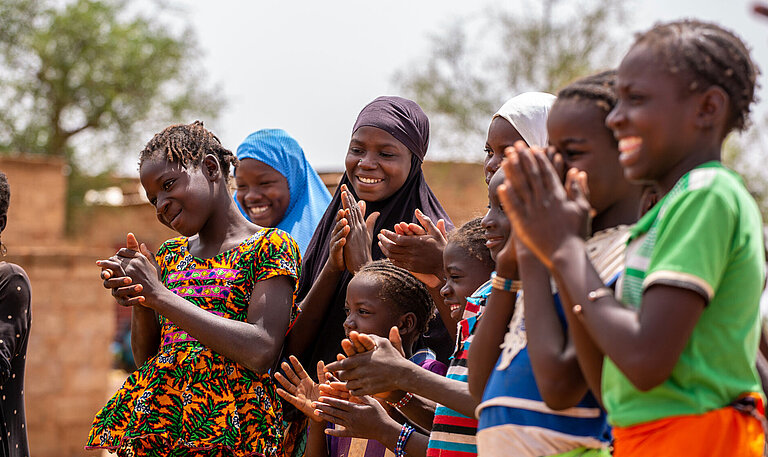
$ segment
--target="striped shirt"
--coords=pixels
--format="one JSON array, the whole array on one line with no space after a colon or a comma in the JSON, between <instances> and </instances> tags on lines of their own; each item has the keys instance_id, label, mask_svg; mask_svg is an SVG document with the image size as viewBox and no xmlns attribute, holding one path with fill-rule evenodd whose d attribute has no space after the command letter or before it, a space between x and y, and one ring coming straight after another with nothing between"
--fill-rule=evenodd
<instances>
[{"instance_id":1,"label":"striped shirt","mask_svg":"<svg viewBox=\"0 0 768 457\"><path fill-rule=\"evenodd\" d=\"M477 452L475 437L477 426L477 420L463 415L442 405L437 405L433 425L428 444L427 457L464 457L475 456ZM446 377L450 379L467 382L467 356L477 321L484 310L487 298L491 291L491 282L487 281L468 298L463 317L458 325L456 351L451 358Z\"/></svg>"}]
</instances>

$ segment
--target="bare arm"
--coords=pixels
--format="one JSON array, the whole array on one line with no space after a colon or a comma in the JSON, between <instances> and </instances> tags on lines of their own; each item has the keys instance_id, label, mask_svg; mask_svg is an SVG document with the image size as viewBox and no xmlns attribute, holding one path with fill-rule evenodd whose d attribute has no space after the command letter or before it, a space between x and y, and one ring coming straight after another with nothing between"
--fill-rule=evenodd
<instances>
[{"instance_id":1,"label":"bare arm","mask_svg":"<svg viewBox=\"0 0 768 457\"><path fill-rule=\"evenodd\" d=\"M556 410L565 409L577 405L586 393L587 387L579 366L574 348L558 317L550 286L549 272L533 255L518 246L518 258L525 299L524 315L527 340L527 348L537 386L542 398L549 407Z\"/></svg>"},{"instance_id":2,"label":"bare arm","mask_svg":"<svg viewBox=\"0 0 768 457\"><path fill-rule=\"evenodd\" d=\"M139 305L132 308L131 327L131 347L135 363L137 367L141 367L148 360L153 357L158 353L160 345L160 327L157 314L153 309L147 308Z\"/></svg>"}]
</instances>

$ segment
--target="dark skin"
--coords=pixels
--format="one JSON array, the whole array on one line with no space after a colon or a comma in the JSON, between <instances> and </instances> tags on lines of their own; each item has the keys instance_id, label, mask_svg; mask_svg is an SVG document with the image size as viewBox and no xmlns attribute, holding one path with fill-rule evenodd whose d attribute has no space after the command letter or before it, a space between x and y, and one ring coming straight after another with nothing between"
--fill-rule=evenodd
<instances>
[{"instance_id":1,"label":"dark skin","mask_svg":"<svg viewBox=\"0 0 768 457\"><path fill-rule=\"evenodd\" d=\"M544 156L519 147L515 152L509 154L503 166L507 177L499 192L518 237L552 273L570 303L578 303L578 317L596 345L610 358L637 389L647 391L659 385L669 378L706 304L704 297L690 290L663 285L654 285L645 290L639 311L627 309L610 296L592 302L586 297L589 292L602 287L602 282L587 256L581 232L588 218L589 206L586 197L586 173L569 169L565 187L561 185L556 172ZM662 196L689 170L707 161L719 159L728 112L727 96L721 88L715 86L693 93L679 90L685 83L667 72L662 59L657 59L652 50L640 45L630 51L618 69L618 103L605 122L619 139L620 159L627 179L653 183Z\"/></svg>"},{"instance_id":2,"label":"dark skin","mask_svg":"<svg viewBox=\"0 0 768 457\"><path fill-rule=\"evenodd\" d=\"M383 229L378 235L378 245L386 257L394 264L409 271L430 287L440 287L443 273L442 252L446 243L446 236L445 221L441 219L435 223L427 216L417 209L414 215L419 224L402 222L396 225L393 231Z\"/></svg>"},{"instance_id":3,"label":"dark skin","mask_svg":"<svg viewBox=\"0 0 768 457\"><path fill-rule=\"evenodd\" d=\"M456 326L461 319L467 302L467 297L471 296L477 288L487 281L493 270L492 266L485 263L467 253L462 247L454 243L449 243L443 253L443 258L445 269L446 282L440 290L443 300L443 306L437 307L453 339L456 338ZM450 320L444 318L444 314L448 316Z\"/></svg>"},{"instance_id":4,"label":"dark skin","mask_svg":"<svg viewBox=\"0 0 768 457\"><path fill-rule=\"evenodd\" d=\"M538 389L548 406L557 410L576 406L586 393L588 384L599 396L603 356L579 321L566 313L570 331L564 332L557 314L549 287L550 273L523 244L516 240L517 258L521 273L526 301L524 313L529 354ZM563 166L587 172L591 211L596 213L591 225L594 232L622 224L630 224L636 220L642 190L641 186L633 186L624 179L612 133L604 125L606 111L588 100L557 100L550 113L548 123L550 142L555 153L564 158ZM574 305L563 299L567 312ZM518 147L525 147L521 142Z\"/></svg>"},{"instance_id":5,"label":"dark skin","mask_svg":"<svg viewBox=\"0 0 768 457\"><path fill-rule=\"evenodd\" d=\"M513 146L517 141L525 141L520 134L511 124L511 123L502 117L495 117L491 122L484 150L486 155L484 161L484 172L486 184L489 184L492 177L499 168L504 157L504 150L509 147Z\"/></svg>"},{"instance_id":6,"label":"dark skin","mask_svg":"<svg viewBox=\"0 0 768 457\"><path fill-rule=\"evenodd\" d=\"M286 177L270 166L258 160L247 158L239 161L235 176L237 188L237 200L252 222L265 227L276 227L283 219L290 204L290 190Z\"/></svg>"},{"instance_id":7,"label":"dark skin","mask_svg":"<svg viewBox=\"0 0 768 457\"><path fill-rule=\"evenodd\" d=\"M470 347L467 361L468 371L468 388L476 404L480 402L487 382L501 352L500 346L508 329L508 325L514 313L516 298L515 293L494 289L488 298L482 318L478 322L473 341ZM512 279L520 279L516 257L515 245L511 241L510 224L497 196L497 189L503 182L503 173L495 173L489 184L489 209L482 222L486 230L486 237L492 241L491 256L496 263L497 276Z\"/></svg>"},{"instance_id":8,"label":"dark skin","mask_svg":"<svg viewBox=\"0 0 768 457\"><path fill-rule=\"evenodd\" d=\"M104 285L109 288L120 305L133 307L132 347L137 365L142 365L159 351L159 329L154 315L162 314L206 346L257 373L265 373L271 368L280 349L289 323L294 281L284 275L257 282L251 295L246 322L239 322L212 314L198 307L167 289L158 276L159 269L151 252L130 233L126 246L110 259L97 262L103 271ZM140 172L142 183L149 199L156 208L159 221L185 235L198 234L189 240L189 253L200 258L208 258L235 247L261 228L242 218L229 193L225 177L215 156L207 155L199 167L182 167L178 164L159 159L149 159L143 163Z\"/></svg>"}]
</instances>

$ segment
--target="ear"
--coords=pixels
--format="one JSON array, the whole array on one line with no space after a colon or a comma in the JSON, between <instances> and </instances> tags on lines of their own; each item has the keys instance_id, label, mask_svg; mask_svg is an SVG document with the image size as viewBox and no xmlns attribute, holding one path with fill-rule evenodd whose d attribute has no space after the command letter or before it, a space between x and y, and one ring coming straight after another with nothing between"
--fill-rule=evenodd
<instances>
[{"instance_id":1,"label":"ear","mask_svg":"<svg viewBox=\"0 0 768 457\"><path fill-rule=\"evenodd\" d=\"M400 317L398 321L398 327L400 334L404 337L412 333L415 333L417 320L415 314L412 312L408 312Z\"/></svg>"},{"instance_id":2,"label":"ear","mask_svg":"<svg viewBox=\"0 0 768 457\"><path fill-rule=\"evenodd\" d=\"M212 154L207 154L204 158L201 165L201 169L206 177L210 181L215 181L219 179L222 175L221 168L218 158Z\"/></svg>"},{"instance_id":3,"label":"ear","mask_svg":"<svg viewBox=\"0 0 768 457\"><path fill-rule=\"evenodd\" d=\"M729 96L721 87L713 85L700 94L695 126L700 129L707 130L714 128L724 128L729 112Z\"/></svg>"}]
</instances>

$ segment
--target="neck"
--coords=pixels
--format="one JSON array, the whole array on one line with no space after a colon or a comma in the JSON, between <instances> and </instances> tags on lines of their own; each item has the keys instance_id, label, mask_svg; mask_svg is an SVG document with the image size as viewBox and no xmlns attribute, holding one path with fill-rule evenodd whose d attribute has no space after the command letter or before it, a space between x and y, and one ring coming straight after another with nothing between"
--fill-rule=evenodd
<instances>
[{"instance_id":1,"label":"neck","mask_svg":"<svg viewBox=\"0 0 768 457\"><path fill-rule=\"evenodd\" d=\"M642 193L642 187L632 184L624 196L609 207L596 216L592 222L592 234L596 233L603 230L621 225L630 225L637 221L640 212L640 208Z\"/></svg>"},{"instance_id":2,"label":"neck","mask_svg":"<svg viewBox=\"0 0 768 457\"><path fill-rule=\"evenodd\" d=\"M704 146L693 149L693 153L687 155L670 169L671 170L658 180L655 184L660 198L667 194L674 186L679 181L681 177L691 170L705 163L712 161L721 161L721 150L722 142L708 146Z\"/></svg>"},{"instance_id":3,"label":"neck","mask_svg":"<svg viewBox=\"0 0 768 457\"><path fill-rule=\"evenodd\" d=\"M213 201L217 210L213 212L207 222L199 232L196 245L197 257L208 258L232 248L254 233L257 226L246 220L238 210L233 200L227 192L223 192L227 198L218 198Z\"/></svg>"}]
</instances>

